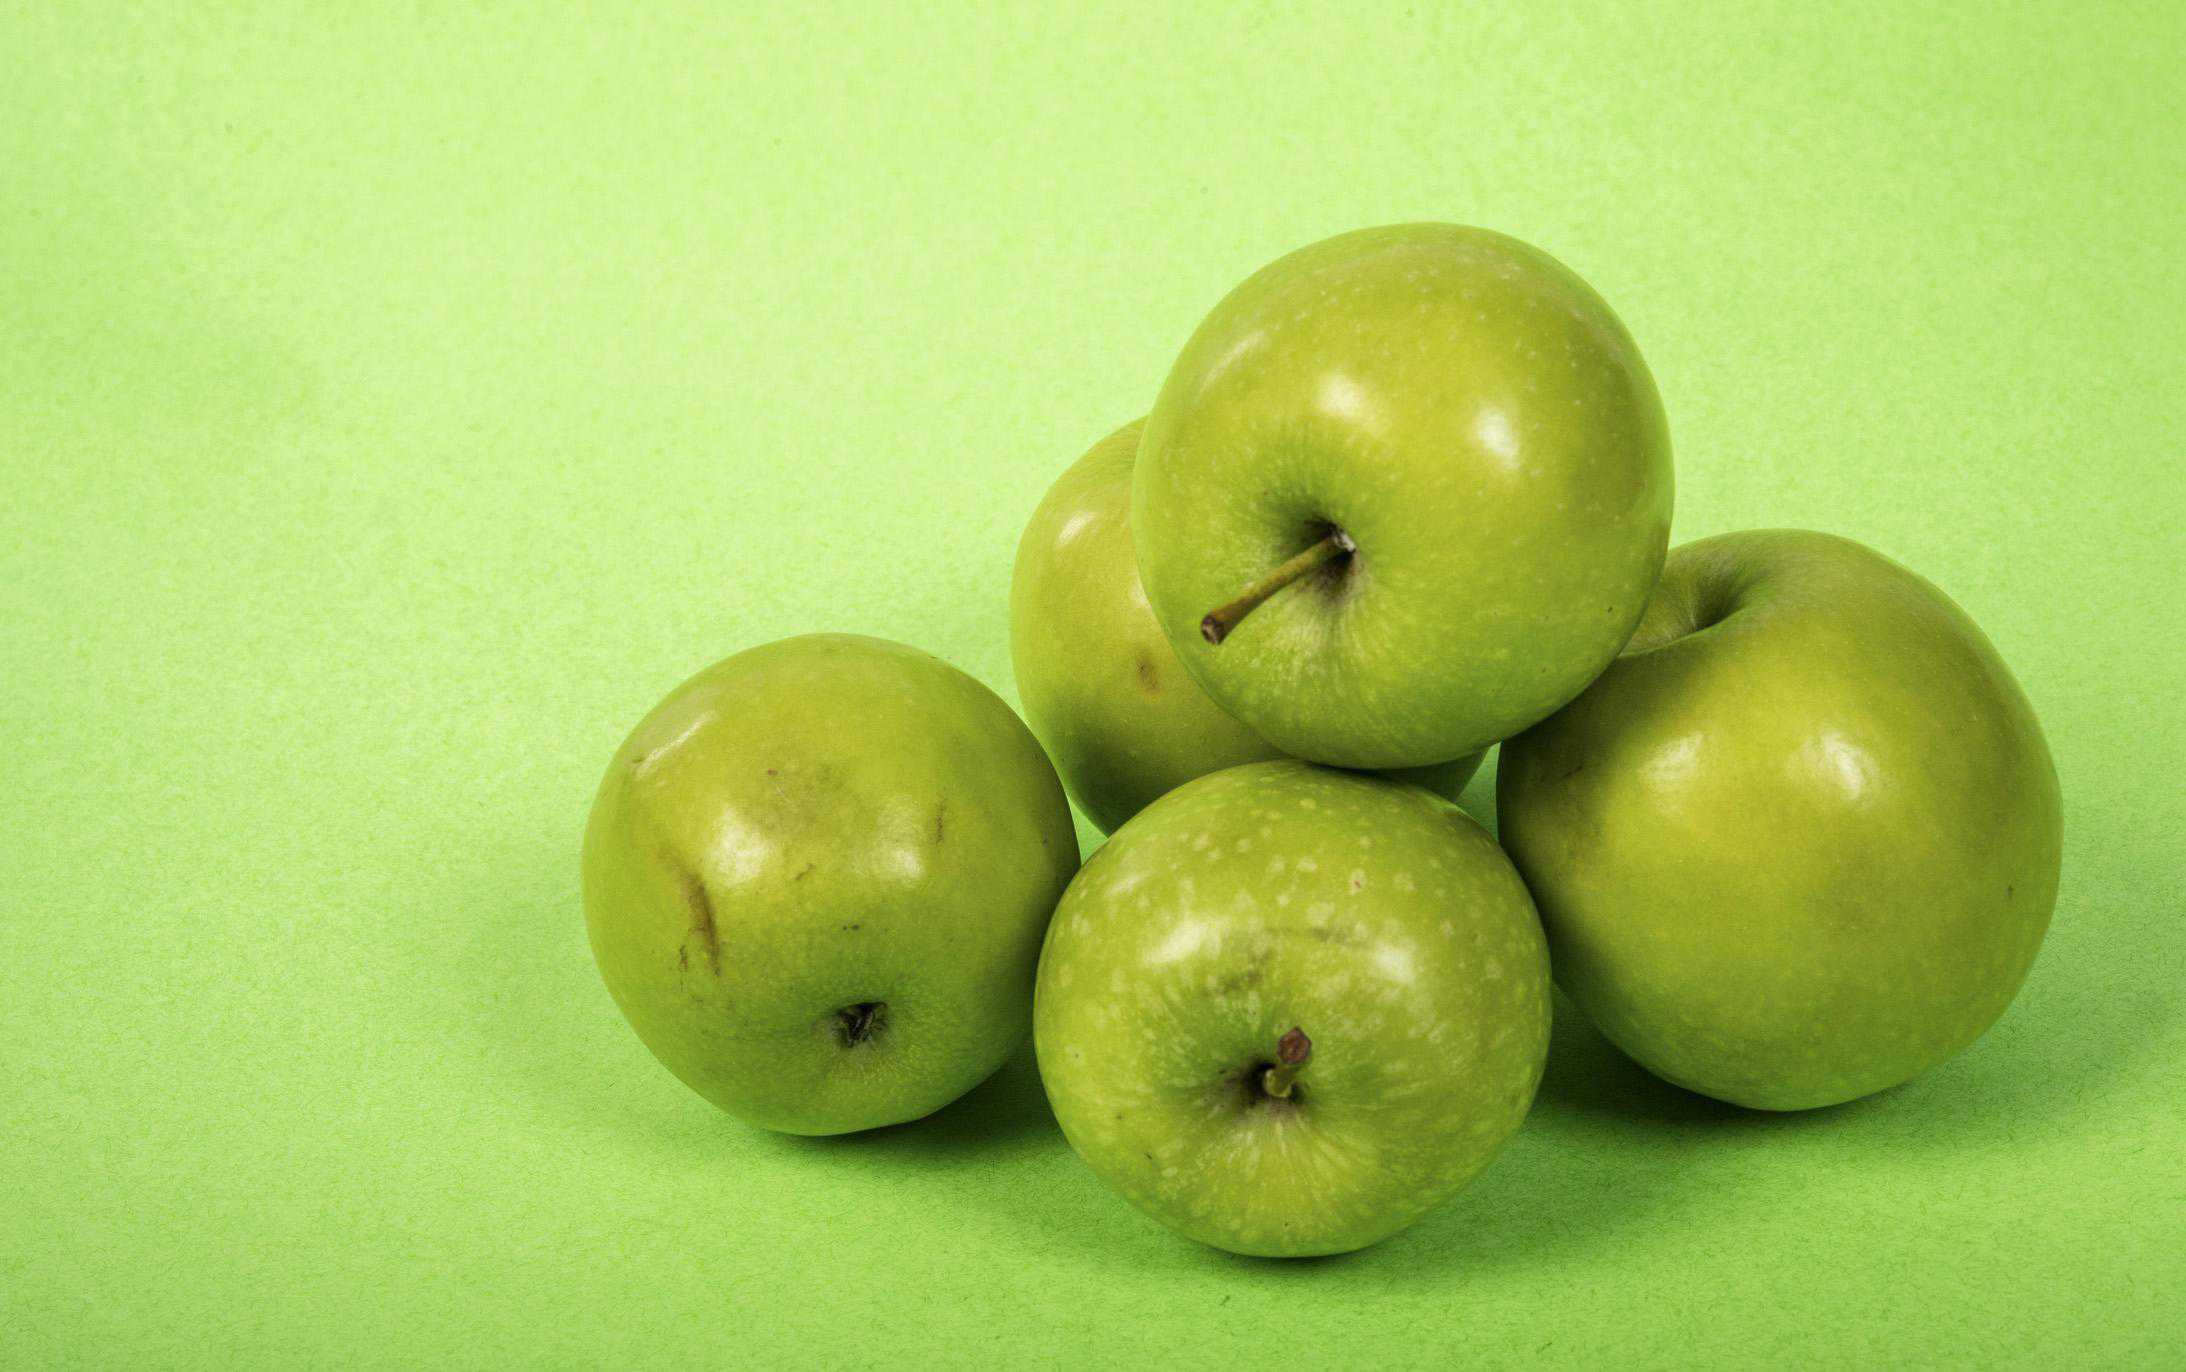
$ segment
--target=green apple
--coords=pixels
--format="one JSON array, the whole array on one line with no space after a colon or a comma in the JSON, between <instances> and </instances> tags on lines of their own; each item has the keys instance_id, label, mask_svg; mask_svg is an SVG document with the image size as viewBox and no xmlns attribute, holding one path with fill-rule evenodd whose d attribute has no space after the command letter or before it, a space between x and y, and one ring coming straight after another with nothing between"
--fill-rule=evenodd
<instances>
[{"instance_id":1,"label":"green apple","mask_svg":"<svg viewBox=\"0 0 2186 1372\"><path fill-rule=\"evenodd\" d=\"M1568 708L1503 747L1499 781L1500 834L1539 902L1559 981L1609 1038L1652 1072L1689 1089L1746 1106L1786 1111L1843 1102L1901 1083L1963 1050L2001 1015L2025 977L2050 919L2059 880L2062 810L2054 765L2028 701L1980 629L1936 587L1860 544L1816 533L1766 530L1706 539L1677 549L1639 630L1620 659Z\"/></svg>"},{"instance_id":2,"label":"green apple","mask_svg":"<svg viewBox=\"0 0 2186 1372\"><path fill-rule=\"evenodd\" d=\"M1402 1230L1477 1175L1521 1123L1542 1074L1550 1022L1549 975L1541 931L1524 885L1495 843L1458 808L1416 786L1287 760L1242 765L1186 783L1127 822L1076 876L1055 913L1039 966L1034 1035L1041 1076L1064 1135L1095 1171L1144 1212L1194 1239L1244 1255L1299 1256L1353 1251Z\"/></svg>"},{"instance_id":3,"label":"green apple","mask_svg":"<svg viewBox=\"0 0 2186 1372\"><path fill-rule=\"evenodd\" d=\"M592 950L613 998L653 1054L695 1091L748 1122L795 1134L841 1133L919 1118L955 1099L994 1071L1028 1032L1033 973L1047 918L1079 860L1074 830L1059 782L1033 736L1001 700L972 678L921 651L868 637L812 634L737 653L679 686L639 724L612 759L596 797L584 843L584 901Z\"/></svg>"},{"instance_id":4,"label":"green apple","mask_svg":"<svg viewBox=\"0 0 2186 1372\"><path fill-rule=\"evenodd\" d=\"M1460 756L1527 728L1572 698L1610 662L1636 625L1665 553L1673 498L1665 418L1651 376L1621 322L1584 282L1546 254L1501 234L1449 225L1412 224L1348 233L1290 254L1250 277L1215 308L1185 346L1149 415L1134 477L1133 533L1149 602L1188 670L1229 713L1289 755L1356 768L1408 767Z\"/></svg>"},{"instance_id":5,"label":"green apple","mask_svg":"<svg viewBox=\"0 0 2186 1372\"><path fill-rule=\"evenodd\" d=\"M1131 479L1142 423L1128 424L1097 444L1061 475L1037 508L1019 544L1011 590L1012 649L1018 687L1028 721L1049 752L1072 798L1103 833L1113 830L1159 796L1189 780L1233 765L1282 757L1282 753L1229 716L1185 672L1149 607L1139 577L1130 535ZM1400 775L1454 800L1481 763L1480 753Z\"/></svg>"}]
</instances>

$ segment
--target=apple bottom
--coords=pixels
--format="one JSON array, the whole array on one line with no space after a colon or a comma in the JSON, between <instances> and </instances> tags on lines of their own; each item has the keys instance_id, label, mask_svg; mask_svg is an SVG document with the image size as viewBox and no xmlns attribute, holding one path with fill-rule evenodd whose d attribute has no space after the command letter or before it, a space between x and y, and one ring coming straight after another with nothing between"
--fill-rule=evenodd
<instances>
[{"instance_id":1,"label":"apple bottom","mask_svg":"<svg viewBox=\"0 0 2186 1372\"><path fill-rule=\"evenodd\" d=\"M816 1135L848 1132L920 1119L954 1100L996 1071L1023 1040L1027 1029L1028 950L963 946L913 958L900 951L911 936L938 923L933 912L907 907L850 911L820 930L743 929L727 915L722 921L719 968L657 958L651 985L620 977L612 987L643 1042L675 1076L711 1102L748 1123L786 1133Z\"/></svg>"},{"instance_id":2,"label":"apple bottom","mask_svg":"<svg viewBox=\"0 0 2186 1372\"><path fill-rule=\"evenodd\" d=\"M1516 1054L1533 1031L1521 1021L1505 1024L1484 1039L1424 1031L1420 1009L1375 988L1375 977L1343 959L1319 958L1334 983L1352 998L1348 1005L1319 995L1221 997L1212 1007L1188 984L1176 984L1163 999L1175 1013L1155 1011L1139 1024L1135 1072L1105 1077L1083 1047L1064 1048L1056 1071L1083 1094L1057 1113L1072 1144L1134 1205L1191 1238L1252 1256L1309 1256L1353 1251L1409 1226L1483 1169L1523 1117L1538 1081L1533 1073L1504 1074L1500 1089L1483 1094L1477 1073L1495 1079L1495 1059ZM1295 1029L1315 1035L1315 1057L1285 1097L1272 1096L1263 1085L1283 1036ZM1099 1027L1123 1035L1126 1010Z\"/></svg>"},{"instance_id":3,"label":"apple bottom","mask_svg":"<svg viewBox=\"0 0 2186 1372\"><path fill-rule=\"evenodd\" d=\"M1242 766L1187 784L1126 825L1070 886L1050 928L1035 997L1035 1038L1044 1083L1065 1135L1095 1171L1142 1211L1197 1241L1253 1256L1309 1256L1353 1251L1402 1230L1477 1175L1519 1125L1536 1090L1546 1049L1550 1001L1543 939L1522 884L1490 839L1456 808L1411 786L1284 761Z\"/></svg>"},{"instance_id":4,"label":"apple bottom","mask_svg":"<svg viewBox=\"0 0 2186 1372\"><path fill-rule=\"evenodd\" d=\"M946 1104L990 1074L1026 1037L1033 972L1046 923L1079 855L1063 791L1035 740L998 697L940 660L901 645L844 635L813 635L747 650L690 678L641 721L607 767L586 831L583 873L587 931L604 983L647 1047L696 1092L747 1121L790 1133L838 1133L916 1119Z\"/></svg>"}]
</instances>

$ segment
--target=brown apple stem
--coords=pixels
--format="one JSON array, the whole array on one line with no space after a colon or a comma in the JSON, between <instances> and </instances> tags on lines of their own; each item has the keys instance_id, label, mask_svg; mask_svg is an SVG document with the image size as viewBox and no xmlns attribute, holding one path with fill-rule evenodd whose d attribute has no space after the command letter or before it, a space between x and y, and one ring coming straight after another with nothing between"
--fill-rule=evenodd
<instances>
[{"instance_id":1,"label":"brown apple stem","mask_svg":"<svg viewBox=\"0 0 2186 1372\"><path fill-rule=\"evenodd\" d=\"M1332 529L1328 534L1311 546L1285 561L1252 583L1234 599L1209 613L1201 620L1201 633L1211 645L1220 645L1247 615L1274 594L1314 569L1355 552L1356 544L1342 529Z\"/></svg>"},{"instance_id":2,"label":"brown apple stem","mask_svg":"<svg viewBox=\"0 0 2186 1372\"><path fill-rule=\"evenodd\" d=\"M1312 1053L1311 1040L1300 1027L1293 1027L1281 1037L1277 1044L1276 1063L1263 1071L1260 1083L1262 1089L1268 1096L1285 1100L1290 1096L1297 1078L1309 1061Z\"/></svg>"}]
</instances>

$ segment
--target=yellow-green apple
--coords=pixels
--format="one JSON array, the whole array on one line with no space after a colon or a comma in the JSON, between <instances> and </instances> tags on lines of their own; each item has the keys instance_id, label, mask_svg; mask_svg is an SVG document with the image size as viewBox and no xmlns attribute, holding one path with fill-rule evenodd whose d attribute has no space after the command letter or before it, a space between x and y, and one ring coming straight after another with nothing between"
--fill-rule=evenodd
<instances>
[{"instance_id":1,"label":"yellow-green apple","mask_svg":"<svg viewBox=\"0 0 2186 1372\"><path fill-rule=\"evenodd\" d=\"M1501 234L1437 223L1350 232L1287 255L1248 279L1215 308L1185 346L1149 414L1134 479L1133 529L1150 606L1188 670L1231 715L1286 754L1352 768L1409 767L1462 756L1530 726L1572 698L1610 662L1636 625L1665 554L1672 502L1671 450L1654 382L1625 328L1595 291L1547 254Z\"/></svg>"},{"instance_id":2,"label":"yellow-green apple","mask_svg":"<svg viewBox=\"0 0 2186 1372\"><path fill-rule=\"evenodd\" d=\"M1559 982L1612 1041L1665 1080L1726 1101L1774 1111L1826 1106L1895 1086L1962 1051L1999 1017L2022 984L2049 922L2059 882L2062 807L2053 762L2032 708L1987 638L1942 591L1894 562L1849 540L1802 531L1758 531L1701 540L1673 552L1643 623L1620 658L1573 704L1503 747L1499 781L1500 834L1539 902Z\"/></svg>"},{"instance_id":3,"label":"yellow-green apple","mask_svg":"<svg viewBox=\"0 0 2186 1372\"><path fill-rule=\"evenodd\" d=\"M1048 1097L1067 1139L1099 1175L1147 1214L1194 1239L1241 1254L1295 1257L1357 1250L1405 1228L1476 1176L1522 1122L1542 1073L1550 1022L1549 977L1541 931L1525 887L1497 845L1455 805L1410 784L1281 759L1219 771L1171 791L1122 827L1076 876L1054 916L1038 970L1034 1042Z\"/></svg>"},{"instance_id":4,"label":"yellow-green apple","mask_svg":"<svg viewBox=\"0 0 2186 1372\"><path fill-rule=\"evenodd\" d=\"M1018 549L1011 589L1012 650L1018 687L1027 720L1046 747L1073 799L1097 827L1109 833L1157 797L1188 780L1227 767L1284 755L1224 712L1184 670L1149 607L1139 577L1130 534L1131 477L1143 421L1125 426L1095 445L1057 479L1028 522ZM1455 800L1481 763L1477 751L1457 760L1397 774Z\"/></svg>"},{"instance_id":5,"label":"yellow-green apple","mask_svg":"<svg viewBox=\"0 0 2186 1372\"><path fill-rule=\"evenodd\" d=\"M1034 964L1049 914L1079 860L1064 792L1035 739L1003 702L978 682L936 658L903 645L852 635L807 635L740 652L681 684L636 727L609 763L584 836L583 887L590 942L608 989L645 1044L680 1079L720 1107L756 1125L797 1134L839 1133L914 1119L947 1104L992 1073L1028 1032Z\"/></svg>"}]
</instances>

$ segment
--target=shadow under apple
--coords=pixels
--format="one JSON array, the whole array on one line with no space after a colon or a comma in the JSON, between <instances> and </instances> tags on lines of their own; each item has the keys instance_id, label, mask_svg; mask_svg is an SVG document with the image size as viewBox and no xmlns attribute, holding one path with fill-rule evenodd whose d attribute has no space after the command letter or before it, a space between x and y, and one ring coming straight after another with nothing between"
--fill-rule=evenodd
<instances>
[{"instance_id":1,"label":"shadow under apple","mask_svg":"<svg viewBox=\"0 0 2186 1372\"><path fill-rule=\"evenodd\" d=\"M1775 1115L1726 1105L1661 1082L1615 1049L1560 996L1545 1076L1531 1117L1505 1153L1473 1184L1414 1228L1358 1255L1307 1261L1241 1259L1182 1240L1119 1201L1070 1151L1050 1113L1028 1045L966 1097L922 1120L860 1135L811 1139L766 1134L700 1102L658 1067L619 1018L591 966L557 846L512 841L454 879L477 887L445 940L418 939L413 1031L447 1036L440 1064L539 1129L585 1135L670 1162L722 1165L754 1151L877 1175L951 1173L951 1199L977 1227L1066 1266L1232 1274L1240 1281L1278 1281L1313 1273L1330 1282L1409 1283L1599 1260L1638 1226L1707 1224L1769 1202L1777 1169L1848 1165L1884 1150L1982 1152L2080 1128L2149 1058L2176 1006L2126 994L2077 901L2064 909L2021 1003L1964 1056L1897 1090L1827 1110ZM1474 814L1493 815L1492 771L1464 796ZM509 888L508 872L537 873L520 891ZM1757 1166L1755 1148L1779 1155Z\"/></svg>"},{"instance_id":2,"label":"shadow under apple","mask_svg":"<svg viewBox=\"0 0 2186 1372\"><path fill-rule=\"evenodd\" d=\"M1011 1108L1040 1112L1032 1144L1059 1150L1067 1161L1047 1185L982 1192L1011 1236L1049 1260L1101 1270L1218 1274L1255 1284L1307 1278L1344 1285L1356 1279L1378 1285L1449 1281L1471 1271L1553 1264L1572 1253L1609 1251L1618 1232L1658 1220L1665 1209L1697 1202L1721 1204L1727 1188L1704 1164L1722 1128L1751 1113L1681 1091L1648 1077L1567 1007L1560 1004L1541 1098L1513 1144L1468 1188L1406 1232L1360 1253L1309 1259L1251 1259L1211 1249L1175 1235L1120 1201L1073 1158L1045 1111L1036 1076L1025 1083L1032 1097Z\"/></svg>"},{"instance_id":3,"label":"shadow under apple","mask_svg":"<svg viewBox=\"0 0 2186 1372\"><path fill-rule=\"evenodd\" d=\"M1043 1146L1068 1150L1049 1110L1029 1042L1019 1048L998 1071L958 1100L920 1119L859 1133L826 1136L764 1135L781 1150L808 1155L815 1164L825 1164L844 1154L853 1154L866 1164L883 1165L894 1162L917 1168L962 1160L983 1159Z\"/></svg>"}]
</instances>

